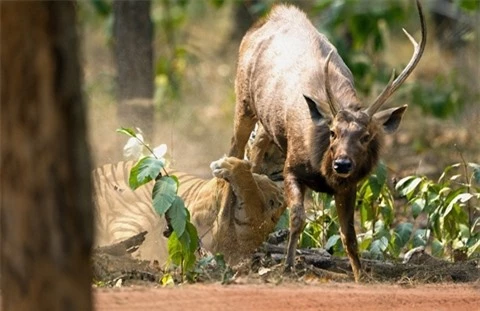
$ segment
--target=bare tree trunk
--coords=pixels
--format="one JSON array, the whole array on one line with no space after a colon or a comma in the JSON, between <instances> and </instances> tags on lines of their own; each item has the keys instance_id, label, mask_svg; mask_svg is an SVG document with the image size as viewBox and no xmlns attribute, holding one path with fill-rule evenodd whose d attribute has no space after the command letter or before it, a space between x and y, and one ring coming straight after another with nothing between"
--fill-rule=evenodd
<instances>
[{"instance_id":1,"label":"bare tree trunk","mask_svg":"<svg viewBox=\"0 0 480 311\"><path fill-rule=\"evenodd\" d=\"M1 59L0 162L1 200L1 270L2 310L92 310L90 257L93 236L91 186L90 178L91 164L86 138L85 106L81 95L81 70L79 62L75 12L75 1L23 1L13 2L0 2Z\"/></svg>"},{"instance_id":2,"label":"bare tree trunk","mask_svg":"<svg viewBox=\"0 0 480 311\"><path fill-rule=\"evenodd\" d=\"M119 100L118 113L119 121L121 126L136 126L140 127L150 140L152 138L154 123L154 110L153 99L154 87L153 80L154 76L153 69L153 26L150 17L151 0L140 1L136 0L115 0L113 4L114 14L114 26L115 52L117 67L117 72L118 102Z\"/></svg>"}]
</instances>

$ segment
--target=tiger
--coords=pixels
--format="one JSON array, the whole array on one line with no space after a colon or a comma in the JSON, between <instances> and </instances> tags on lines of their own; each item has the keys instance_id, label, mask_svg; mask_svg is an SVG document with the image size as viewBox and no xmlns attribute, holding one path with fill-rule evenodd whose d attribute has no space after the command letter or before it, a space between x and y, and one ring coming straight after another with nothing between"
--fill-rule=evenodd
<instances>
[{"instance_id":1,"label":"tiger","mask_svg":"<svg viewBox=\"0 0 480 311\"><path fill-rule=\"evenodd\" d=\"M245 158L252 162L252 172L266 175L271 179L278 182L279 185L282 185L283 177L283 172L285 160L285 156L278 146L274 144L269 135L261 124L257 123L251 134L246 147Z\"/></svg>"},{"instance_id":2,"label":"tiger","mask_svg":"<svg viewBox=\"0 0 480 311\"><path fill-rule=\"evenodd\" d=\"M286 207L282 185L271 180L267 175L253 173L250 161L233 157L224 157L211 163L213 178L206 179L175 171L168 172L178 177L179 183L178 195L183 199L191 215L191 221L197 229L202 247L211 253L222 253L229 264L235 264L253 252L273 230ZM153 208L151 195L153 183L142 186L134 191L129 188L128 183L129 172L135 163L134 160L112 164L107 164L94 170L93 175L96 238L95 245L100 246L112 244L144 231L148 231L144 242L132 255L136 258L144 260L156 260L160 263L165 263L168 257L167 248L167 238L162 234L167 225L165 219L157 214Z\"/></svg>"}]
</instances>

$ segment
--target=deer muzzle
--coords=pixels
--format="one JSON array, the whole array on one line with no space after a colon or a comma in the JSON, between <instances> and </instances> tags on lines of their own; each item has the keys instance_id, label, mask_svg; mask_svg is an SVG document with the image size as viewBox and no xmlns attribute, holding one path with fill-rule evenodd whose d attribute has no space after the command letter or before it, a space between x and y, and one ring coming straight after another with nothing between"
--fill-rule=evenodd
<instances>
[{"instance_id":1,"label":"deer muzzle","mask_svg":"<svg viewBox=\"0 0 480 311\"><path fill-rule=\"evenodd\" d=\"M346 156L342 156L334 160L333 164L333 168L335 172L339 175L343 177L347 177L352 171L354 166L352 160Z\"/></svg>"}]
</instances>

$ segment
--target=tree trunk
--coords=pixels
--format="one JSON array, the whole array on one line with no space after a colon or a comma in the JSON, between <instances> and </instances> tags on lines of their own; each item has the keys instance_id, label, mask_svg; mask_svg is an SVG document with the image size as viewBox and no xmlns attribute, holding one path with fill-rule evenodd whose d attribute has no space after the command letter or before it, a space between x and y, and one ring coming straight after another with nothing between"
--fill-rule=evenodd
<instances>
[{"instance_id":1,"label":"tree trunk","mask_svg":"<svg viewBox=\"0 0 480 311\"><path fill-rule=\"evenodd\" d=\"M91 164L86 138L85 106L81 95L81 71L78 54L78 42L76 28L75 3L71 1L0 2L1 58L0 164L1 200L1 270L2 310L92 310L90 257L93 236L91 186L90 178Z\"/></svg>"},{"instance_id":2,"label":"tree trunk","mask_svg":"<svg viewBox=\"0 0 480 311\"><path fill-rule=\"evenodd\" d=\"M153 101L154 87L153 80L154 76L153 69L153 45L152 40L153 32L153 28L150 16L151 1L125 0L115 0L113 4L114 14L114 23L115 53L117 68L117 90L119 104L118 109L118 114L120 125L128 127L135 126L141 128L146 135L148 139L152 139L154 123L154 108Z\"/></svg>"}]
</instances>

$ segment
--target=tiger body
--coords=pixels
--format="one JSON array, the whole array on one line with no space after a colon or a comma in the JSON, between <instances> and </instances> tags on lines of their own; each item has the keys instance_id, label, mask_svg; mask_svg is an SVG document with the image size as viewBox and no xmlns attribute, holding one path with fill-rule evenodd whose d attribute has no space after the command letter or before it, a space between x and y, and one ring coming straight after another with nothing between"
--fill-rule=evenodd
<instances>
[{"instance_id":1,"label":"tiger body","mask_svg":"<svg viewBox=\"0 0 480 311\"><path fill-rule=\"evenodd\" d=\"M184 201L191 214L191 221L196 226L203 248L214 253L222 252L229 263L234 264L255 250L273 229L286 207L283 198L283 189L266 176L252 173L251 165L248 161L235 158L224 158L212 163L211 167L215 178L204 179L174 170L168 173L177 176L180 182L178 194ZM102 246L118 242L145 230L149 232L144 242L133 255L138 258L148 260L157 260L163 264L167 258L167 239L162 235L167 226L165 219L157 214L153 208L151 195L153 187L153 182L132 191L128 185L128 177L134 161L105 165L93 171L95 210L96 246Z\"/></svg>"}]
</instances>

